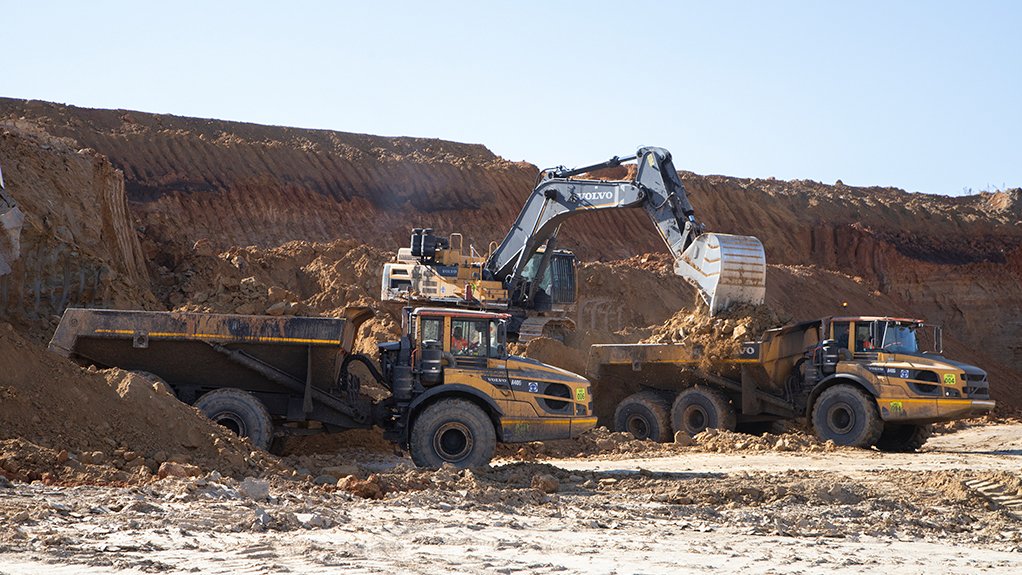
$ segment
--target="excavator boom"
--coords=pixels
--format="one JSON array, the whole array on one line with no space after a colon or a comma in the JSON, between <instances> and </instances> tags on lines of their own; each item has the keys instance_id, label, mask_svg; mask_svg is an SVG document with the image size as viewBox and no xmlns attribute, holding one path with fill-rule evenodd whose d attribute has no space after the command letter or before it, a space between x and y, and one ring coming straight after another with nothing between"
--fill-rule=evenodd
<instances>
[{"instance_id":1,"label":"excavator boom","mask_svg":"<svg viewBox=\"0 0 1022 575\"><path fill-rule=\"evenodd\" d=\"M20 256L20 234L24 220L24 216L14 200L5 190L2 172L0 172L0 276L10 273L13 264Z\"/></svg>"},{"instance_id":2,"label":"excavator boom","mask_svg":"<svg viewBox=\"0 0 1022 575\"><path fill-rule=\"evenodd\" d=\"M703 232L667 149L646 147L625 158L616 157L595 165L571 169L558 168L544 171L504 239L484 256L471 248L466 255L461 234L455 233L448 238L436 237L431 228L414 228L410 248L400 249L395 260L384 265L380 298L389 301L417 301L472 308L509 310L513 317L508 329L522 341L542 334L574 329L570 316L574 313L578 286L575 280L574 255L555 246L560 225L571 216L593 211L640 208L645 211L675 260L674 272L696 287L712 315L740 303L758 304L764 302L766 261L762 243L755 237ZM625 182L577 178L601 169L617 166L630 161L638 163L633 177Z\"/></svg>"},{"instance_id":3,"label":"excavator boom","mask_svg":"<svg viewBox=\"0 0 1022 575\"><path fill-rule=\"evenodd\" d=\"M486 262L485 267L495 279L503 281L516 304L527 307L532 279L523 274L531 257L544 246L549 253L561 223L573 215L589 211L641 207L646 211L675 260L675 273L696 287L709 308L711 315L739 303L759 304L764 302L766 259L761 242L755 237L703 232L668 151L661 148L647 147L639 149L635 156L624 158L615 157L603 163L571 170L559 169L546 171L524 206L511 230ZM639 162L632 181L615 181L571 179L576 176L632 160Z\"/></svg>"}]
</instances>

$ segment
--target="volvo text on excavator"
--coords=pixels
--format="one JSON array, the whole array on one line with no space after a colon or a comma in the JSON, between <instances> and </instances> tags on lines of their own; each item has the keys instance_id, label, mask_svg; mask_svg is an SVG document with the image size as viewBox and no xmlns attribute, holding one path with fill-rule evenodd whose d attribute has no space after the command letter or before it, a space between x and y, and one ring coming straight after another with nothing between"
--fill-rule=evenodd
<instances>
[{"instance_id":1,"label":"volvo text on excavator","mask_svg":"<svg viewBox=\"0 0 1022 575\"><path fill-rule=\"evenodd\" d=\"M511 229L499 244L491 243L484 255L471 246L466 253L461 234L439 237L429 228L413 230L411 247L399 249L396 261L384 265L381 299L388 300L441 303L448 305L510 311L515 319L509 331L523 340L544 334L544 327L570 327L577 294L573 253L555 248L559 227L569 217L587 212L628 208L644 208L675 261L674 272L696 287L711 315L739 303L762 304L765 296L766 261L763 246L756 237L706 232L697 218L667 149L643 146L633 155L575 169L559 168L544 170ZM638 163L632 180L616 181L575 178L632 161Z\"/></svg>"}]
</instances>

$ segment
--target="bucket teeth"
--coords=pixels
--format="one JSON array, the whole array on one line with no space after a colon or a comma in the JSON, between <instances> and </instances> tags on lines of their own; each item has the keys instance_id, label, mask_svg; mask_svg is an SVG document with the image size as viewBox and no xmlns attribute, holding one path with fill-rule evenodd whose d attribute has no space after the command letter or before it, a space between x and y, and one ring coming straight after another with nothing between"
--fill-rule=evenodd
<instances>
[{"instance_id":1,"label":"bucket teeth","mask_svg":"<svg viewBox=\"0 0 1022 575\"><path fill-rule=\"evenodd\" d=\"M709 308L711 316L734 305L744 303L756 305L764 303L765 299L766 264L765 253L761 242L755 237L713 233L704 233L694 240L675 263L675 273L696 287Z\"/></svg>"}]
</instances>

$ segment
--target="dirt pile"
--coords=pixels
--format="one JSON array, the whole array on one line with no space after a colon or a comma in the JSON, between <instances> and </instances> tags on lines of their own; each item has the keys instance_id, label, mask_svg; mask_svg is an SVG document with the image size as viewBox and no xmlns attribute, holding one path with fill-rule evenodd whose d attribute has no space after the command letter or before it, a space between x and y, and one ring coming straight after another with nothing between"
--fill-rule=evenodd
<instances>
[{"instance_id":1,"label":"dirt pile","mask_svg":"<svg viewBox=\"0 0 1022 575\"><path fill-rule=\"evenodd\" d=\"M646 335L640 331L648 326L661 323L680 309L695 307L699 301L697 293L689 284L674 274L672 259L668 254L650 253L618 261L602 262L582 261L578 268L578 308L576 320L580 330L570 342L581 347L590 343L601 343L634 341Z\"/></svg>"},{"instance_id":2,"label":"dirt pile","mask_svg":"<svg viewBox=\"0 0 1022 575\"><path fill-rule=\"evenodd\" d=\"M701 366L708 367L720 362L737 356L741 342L759 338L765 330L783 325L787 321L766 305L753 306L749 305L737 306L711 317L705 313L705 308L698 308L694 311L682 309L663 324L652 328L652 334L640 343L676 343L690 346L697 351Z\"/></svg>"},{"instance_id":3,"label":"dirt pile","mask_svg":"<svg viewBox=\"0 0 1022 575\"><path fill-rule=\"evenodd\" d=\"M196 410L174 399L163 383L143 375L117 370L85 370L21 338L8 323L0 326L0 441L0 474L19 480L41 479L57 483L91 481L144 482L160 472L161 467L179 465L173 472L193 473L212 470L231 475L245 474L273 463L262 451L253 453L251 445L201 416ZM199 471L183 466L199 466Z\"/></svg>"},{"instance_id":4,"label":"dirt pile","mask_svg":"<svg viewBox=\"0 0 1022 575\"><path fill-rule=\"evenodd\" d=\"M502 445L498 447L498 456L509 460L528 461L551 459L589 458L619 460L640 457L668 457L682 453L704 452L721 453L766 452L793 452L806 453L831 452L841 449L831 442L822 442L808 434L796 431L779 434L767 433L756 435L713 429L706 430L691 438L679 435L674 443L659 443L648 440L637 440L628 432L613 432L600 425L575 439Z\"/></svg>"},{"instance_id":5,"label":"dirt pile","mask_svg":"<svg viewBox=\"0 0 1022 575\"><path fill-rule=\"evenodd\" d=\"M340 317L346 306L359 305L373 309L377 313L363 328L357 345L360 352L374 354L378 342L395 340L400 334L400 305L379 302L379 275L390 254L361 242L350 240L337 240L326 243L295 241L273 248L245 247L216 252L208 240L199 240L188 253L167 261L157 269L157 294L167 307L179 311L224 313Z\"/></svg>"},{"instance_id":6,"label":"dirt pile","mask_svg":"<svg viewBox=\"0 0 1022 575\"><path fill-rule=\"evenodd\" d=\"M750 452L763 452L767 451L782 452L830 452L841 449L831 441L822 442L814 436L805 433L791 432L778 435L767 433L760 435L752 435L724 430L708 429L690 438L697 451L723 453Z\"/></svg>"},{"instance_id":7,"label":"dirt pile","mask_svg":"<svg viewBox=\"0 0 1022 575\"><path fill-rule=\"evenodd\" d=\"M611 432L608 428L601 426L588 431L575 439L540 442L533 442L522 444L502 444L498 446L497 457L521 461L531 461L545 459L600 456L607 457L627 457L651 455L674 452L673 444L662 444L646 440L637 440L628 432Z\"/></svg>"},{"instance_id":8,"label":"dirt pile","mask_svg":"<svg viewBox=\"0 0 1022 575\"><path fill-rule=\"evenodd\" d=\"M103 156L90 149L81 148L65 138L57 138L27 122L10 123L0 122L0 158L7 187L25 213L26 220L21 235L21 257L14 265L11 273L0 278L0 317L41 340L48 338L57 317L69 305L152 307L156 302L150 292L149 275L127 202L122 174Z\"/></svg>"},{"instance_id":9,"label":"dirt pile","mask_svg":"<svg viewBox=\"0 0 1022 575\"><path fill-rule=\"evenodd\" d=\"M525 345L515 344L514 353L579 374L585 374L587 356L585 350L571 347L560 341L549 338L542 337L531 340Z\"/></svg>"}]
</instances>

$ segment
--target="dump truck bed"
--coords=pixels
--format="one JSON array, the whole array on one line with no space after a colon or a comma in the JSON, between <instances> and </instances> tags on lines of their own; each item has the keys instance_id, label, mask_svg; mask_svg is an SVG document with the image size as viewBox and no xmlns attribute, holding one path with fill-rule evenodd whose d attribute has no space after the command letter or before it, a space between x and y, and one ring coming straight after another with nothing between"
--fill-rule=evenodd
<instances>
[{"instance_id":1,"label":"dump truck bed","mask_svg":"<svg viewBox=\"0 0 1022 575\"><path fill-rule=\"evenodd\" d=\"M277 317L226 314L130 311L71 308L66 311L49 345L50 350L82 363L153 373L166 381L181 401L191 404L206 392L226 387L242 389L259 397L274 417L290 420L314 419L344 427L364 427L368 420L368 401L342 396L335 388L341 359L352 349L359 325L373 313L363 308L348 310L344 318Z\"/></svg>"},{"instance_id":2,"label":"dump truck bed","mask_svg":"<svg viewBox=\"0 0 1022 575\"><path fill-rule=\"evenodd\" d=\"M684 343L621 344L599 344L591 346L586 375L595 385L596 412L601 421L608 422L617 404L627 396L644 388L677 391L698 382L709 382L732 394L737 405L743 406L744 412L753 414L770 413L781 416L791 416L794 412L794 406L769 390L762 388L759 383L763 381L760 354L762 342L750 341L741 343L737 356L729 359L705 362L703 346Z\"/></svg>"}]
</instances>

